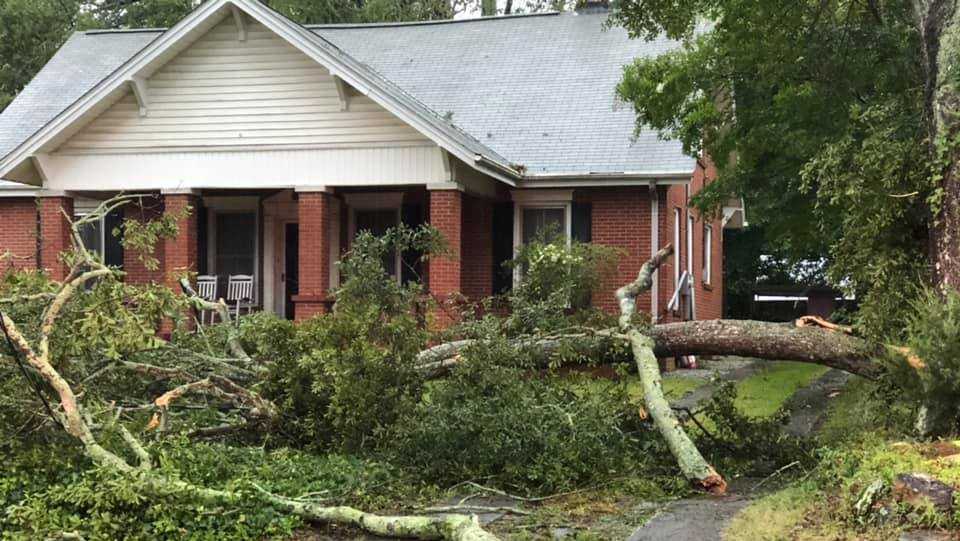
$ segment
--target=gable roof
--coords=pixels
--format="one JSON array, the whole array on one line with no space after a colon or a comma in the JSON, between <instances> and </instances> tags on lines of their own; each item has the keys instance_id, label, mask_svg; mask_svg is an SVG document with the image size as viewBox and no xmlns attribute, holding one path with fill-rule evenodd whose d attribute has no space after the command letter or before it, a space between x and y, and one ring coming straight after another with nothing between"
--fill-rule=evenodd
<instances>
[{"instance_id":1,"label":"gable roof","mask_svg":"<svg viewBox=\"0 0 960 541\"><path fill-rule=\"evenodd\" d=\"M633 173L689 175L695 160L683 154L680 142L662 140L654 130L644 129L634 136L635 115L631 106L617 102L614 89L621 79L623 66L638 57L653 57L678 47L678 43L662 38L650 42L629 39L625 30L618 27L604 29L606 11L489 18L435 23L311 26L314 31L368 65L442 115L450 111L452 122L513 162L524 165L527 176Z\"/></svg>"},{"instance_id":2,"label":"gable roof","mask_svg":"<svg viewBox=\"0 0 960 541\"><path fill-rule=\"evenodd\" d=\"M602 29L605 13L520 16L426 23L355 25L299 26L253 0L212 0L169 30L93 31L75 33L0 116L0 177L21 162L60 124L85 107L92 108L98 92L102 98L152 61L181 39L190 26L234 5L259 21L468 164L509 183L515 179L542 180L575 177L670 179L689 177L695 160L683 154L678 142L662 140L651 130L642 130L634 137L634 115L630 107L616 104L613 93L624 65L636 57L657 55L678 45L665 39L647 42L629 39L621 28Z\"/></svg>"}]
</instances>

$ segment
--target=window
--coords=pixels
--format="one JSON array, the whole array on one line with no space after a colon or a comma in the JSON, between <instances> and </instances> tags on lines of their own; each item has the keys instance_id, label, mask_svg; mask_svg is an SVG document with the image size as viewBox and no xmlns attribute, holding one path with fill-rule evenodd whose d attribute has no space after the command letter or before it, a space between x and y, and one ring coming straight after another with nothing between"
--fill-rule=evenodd
<instances>
[{"instance_id":1,"label":"window","mask_svg":"<svg viewBox=\"0 0 960 541\"><path fill-rule=\"evenodd\" d=\"M215 268L222 284L226 285L230 275L256 275L256 258L257 224L255 212L218 212L215 216L215 237L216 241Z\"/></svg>"},{"instance_id":2,"label":"window","mask_svg":"<svg viewBox=\"0 0 960 541\"><path fill-rule=\"evenodd\" d=\"M682 225L681 212L681 208L674 208L674 219L673 242L674 252L673 257L674 291L679 287L681 272L681 229Z\"/></svg>"},{"instance_id":3,"label":"window","mask_svg":"<svg viewBox=\"0 0 960 541\"><path fill-rule=\"evenodd\" d=\"M687 259L686 264L686 269L692 280L693 278L694 232L695 219L688 209L687 214L686 247L686 255Z\"/></svg>"},{"instance_id":4,"label":"window","mask_svg":"<svg viewBox=\"0 0 960 541\"><path fill-rule=\"evenodd\" d=\"M712 226L705 224L703 236L702 279L703 283L708 285L711 283L712 255Z\"/></svg>"},{"instance_id":5,"label":"window","mask_svg":"<svg viewBox=\"0 0 960 541\"><path fill-rule=\"evenodd\" d=\"M382 236L390 229L397 226L399 222L399 209L388 209L355 210L355 227L357 234L364 231L367 231L376 236ZM398 255L395 250L392 250L383 256L383 266L388 275L393 276L397 276L397 272L399 265L399 260Z\"/></svg>"},{"instance_id":6,"label":"window","mask_svg":"<svg viewBox=\"0 0 960 541\"><path fill-rule=\"evenodd\" d=\"M80 237L84 247L89 251L98 255L102 258L104 255L104 249L105 241L104 234L105 230L104 219L100 218L99 220L94 221L83 224L79 229Z\"/></svg>"},{"instance_id":7,"label":"window","mask_svg":"<svg viewBox=\"0 0 960 541\"><path fill-rule=\"evenodd\" d=\"M526 244L547 233L556 234L563 236L567 236L566 219L566 209L562 207L557 208L522 208L522 232L521 243Z\"/></svg>"}]
</instances>

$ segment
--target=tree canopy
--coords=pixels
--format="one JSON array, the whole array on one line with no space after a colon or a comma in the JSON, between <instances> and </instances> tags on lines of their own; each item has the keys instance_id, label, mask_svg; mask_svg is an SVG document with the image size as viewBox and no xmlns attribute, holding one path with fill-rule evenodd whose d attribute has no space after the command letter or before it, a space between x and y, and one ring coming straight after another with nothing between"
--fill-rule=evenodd
<instances>
[{"instance_id":1,"label":"tree canopy","mask_svg":"<svg viewBox=\"0 0 960 541\"><path fill-rule=\"evenodd\" d=\"M696 198L702 210L715 210L730 195L744 196L751 222L764 232L771 251L789 254L794 260L827 258L830 281L856 292L864 305L861 321L876 332L894 331L895 317L911 295L906 285L920 285L924 276L924 259L935 184L926 161L928 134L924 126L924 73L921 61L921 45L911 1L903 0L767 0L747 3L741 0L626 0L616 3L613 19L637 38L652 39L662 34L684 42L680 49L658 57L639 59L627 68L617 93L636 108L638 124L652 126L665 136L679 139L689 154L712 156L720 177Z\"/></svg>"}]
</instances>

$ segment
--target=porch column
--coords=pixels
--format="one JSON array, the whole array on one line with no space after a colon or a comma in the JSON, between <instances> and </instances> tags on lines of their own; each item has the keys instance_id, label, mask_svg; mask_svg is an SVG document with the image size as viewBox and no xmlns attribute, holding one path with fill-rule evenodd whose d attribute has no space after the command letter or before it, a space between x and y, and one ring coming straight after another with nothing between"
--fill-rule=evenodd
<instances>
[{"instance_id":1,"label":"porch column","mask_svg":"<svg viewBox=\"0 0 960 541\"><path fill-rule=\"evenodd\" d=\"M330 302L329 289L330 285L331 247L329 232L332 226L331 222L334 216L332 196L325 189L319 188L315 190L298 191L298 243L298 294L293 297L295 308L295 321L302 321L319 314L328 313Z\"/></svg>"},{"instance_id":2,"label":"porch column","mask_svg":"<svg viewBox=\"0 0 960 541\"><path fill-rule=\"evenodd\" d=\"M429 223L441 233L446 240L449 251L447 256L430 259L428 269L429 291L438 302L444 303L458 296L462 291L462 271L461 266L463 219L463 194L458 188L429 191ZM455 312L448 306L442 306L436 317L440 326L446 326L453 322Z\"/></svg>"},{"instance_id":3,"label":"porch column","mask_svg":"<svg viewBox=\"0 0 960 541\"><path fill-rule=\"evenodd\" d=\"M198 234L197 205L197 194L192 192L163 193L164 216L179 215L177 222L178 230L176 236L164 240L162 266L164 283L175 291L179 291L179 279L185 272L196 272L198 268L199 238Z\"/></svg>"},{"instance_id":4,"label":"porch column","mask_svg":"<svg viewBox=\"0 0 960 541\"><path fill-rule=\"evenodd\" d=\"M40 258L39 267L48 271L52 279L60 281L66 278L69 272L69 268L62 260L61 254L71 248L71 240L70 223L67 217L73 218L74 212L73 198L61 192L41 193L40 206Z\"/></svg>"}]
</instances>

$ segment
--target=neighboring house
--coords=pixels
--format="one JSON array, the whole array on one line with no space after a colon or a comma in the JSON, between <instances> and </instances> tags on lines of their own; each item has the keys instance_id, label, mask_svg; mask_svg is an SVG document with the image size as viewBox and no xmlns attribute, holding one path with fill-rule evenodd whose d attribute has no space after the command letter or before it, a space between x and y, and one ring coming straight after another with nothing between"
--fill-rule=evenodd
<instances>
[{"instance_id":1,"label":"neighboring house","mask_svg":"<svg viewBox=\"0 0 960 541\"><path fill-rule=\"evenodd\" d=\"M455 257L432 260L421 274L431 293L442 299L456 293L479 299L509 285L511 278L500 271L515 247L546 226L558 226L569 237L620 247L626 256L593 302L615 311L614 289L632 279L652 252L672 241L678 249L640 306L663 317L679 283L692 285L681 297L695 297L694 318L721 316L723 225L739 221L733 208L720 220L703 221L685 205L711 176L711 167L683 154L678 142L661 140L653 130L635 131L633 109L617 102L613 93L624 66L636 57L657 55L678 45L668 40L629 40L624 29L603 27L607 12L595 7L571 13L402 24L300 26L253 0L210 0L169 30L80 31L72 36L0 117L0 216L0 250L15 253L12 265L47 268L58 279L66 272L57 255L70 244L62 211L79 216L101 200L122 191L154 194L143 207L132 207L84 233L87 242L113 264L124 266L130 281L169 281L176 270L189 269L206 275L253 274L258 305L288 317L305 318L329 308L328 291L339 283L335 264L359 229L379 232L399 222L432 224L446 236ZM150 273L133 254L125 254L108 232L124 220L141 219L189 206L195 211L181 221L179 235L156 250L162 268ZM399 259L388 266L399 279L407 274ZM690 312L688 304L674 303L675 312Z\"/></svg>"}]
</instances>

